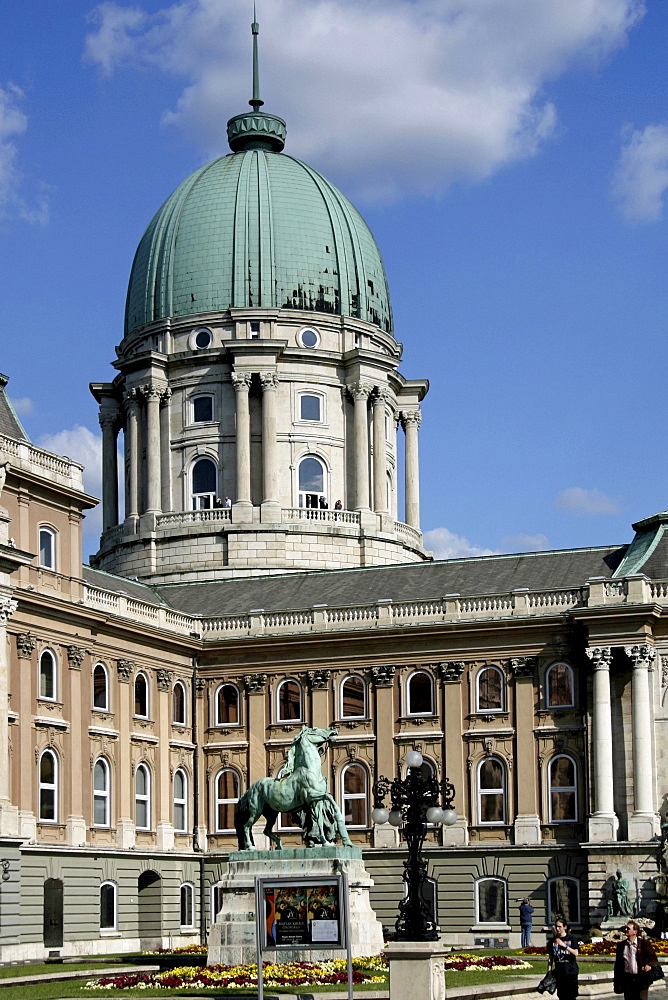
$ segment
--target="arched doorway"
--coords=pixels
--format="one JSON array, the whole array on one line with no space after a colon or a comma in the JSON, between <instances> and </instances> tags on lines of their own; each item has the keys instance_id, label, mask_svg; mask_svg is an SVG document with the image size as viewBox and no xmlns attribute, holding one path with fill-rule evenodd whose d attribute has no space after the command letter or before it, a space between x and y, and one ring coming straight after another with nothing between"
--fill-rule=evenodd
<instances>
[{"instance_id":1,"label":"arched doorway","mask_svg":"<svg viewBox=\"0 0 668 1000\"><path fill-rule=\"evenodd\" d=\"M161 912L161 877L156 872L148 871L140 875L138 881L138 935L141 940L161 938L162 933Z\"/></svg>"},{"instance_id":2,"label":"arched doorway","mask_svg":"<svg viewBox=\"0 0 668 1000\"><path fill-rule=\"evenodd\" d=\"M325 471L322 462L316 457L309 455L302 459L299 465L298 477L299 493L299 506L303 508L318 508L322 499L326 498L325 487Z\"/></svg>"},{"instance_id":3,"label":"arched doorway","mask_svg":"<svg viewBox=\"0 0 668 1000\"><path fill-rule=\"evenodd\" d=\"M43 922L43 943L45 948L53 949L63 947L63 901L64 895L63 882L59 879L49 878L44 883Z\"/></svg>"}]
</instances>

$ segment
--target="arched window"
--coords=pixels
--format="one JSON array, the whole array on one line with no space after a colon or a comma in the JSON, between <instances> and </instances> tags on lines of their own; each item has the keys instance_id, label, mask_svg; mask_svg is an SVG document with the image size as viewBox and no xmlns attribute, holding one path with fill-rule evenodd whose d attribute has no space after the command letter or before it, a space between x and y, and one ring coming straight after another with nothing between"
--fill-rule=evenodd
<instances>
[{"instance_id":1,"label":"arched window","mask_svg":"<svg viewBox=\"0 0 668 1000\"><path fill-rule=\"evenodd\" d=\"M433 682L431 675L423 671L416 671L409 678L407 684L407 704L409 716L417 716L432 715L434 711Z\"/></svg>"},{"instance_id":2,"label":"arched window","mask_svg":"<svg viewBox=\"0 0 668 1000\"><path fill-rule=\"evenodd\" d=\"M175 771L173 781L173 819L175 832L180 833L188 833L188 785L186 773L181 767Z\"/></svg>"},{"instance_id":3,"label":"arched window","mask_svg":"<svg viewBox=\"0 0 668 1000\"><path fill-rule=\"evenodd\" d=\"M302 721L302 692L301 685L295 679L288 679L280 683L277 690L277 721L283 722Z\"/></svg>"},{"instance_id":4,"label":"arched window","mask_svg":"<svg viewBox=\"0 0 668 1000\"><path fill-rule=\"evenodd\" d=\"M172 698L172 720L174 724L181 725L186 725L186 694L184 684L180 681L176 681L173 687Z\"/></svg>"},{"instance_id":5,"label":"arched window","mask_svg":"<svg viewBox=\"0 0 668 1000\"><path fill-rule=\"evenodd\" d=\"M476 924L507 924L507 884L505 880L494 878L485 878L477 881L475 886L476 890Z\"/></svg>"},{"instance_id":6,"label":"arched window","mask_svg":"<svg viewBox=\"0 0 668 1000\"><path fill-rule=\"evenodd\" d=\"M564 876L548 879L548 906L549 922L553 923L558 916L562 917L570 924L579 924L581 919L580 908L580 883L578 879Z\"/></svg>"},{"instance_id":7,"label":"arched window","mask_svg":"<svg viewBox=\"0 0 668 1000\"><path fill-rule=\"evenodd\" d=\"M224 683L217 689L215 697L215 725L224 726L232 725L236 726L240 723L239 710L239 705L240 701L238 688L233 683Z\"/></svg>"},{"instance_id":8,"label":"arched window","mask_svg":"<svg viewBox=\"0 0 668 1000\"><path fill-rule=\"evenodd\" d=\"M101 663L97 663L94 668L93 673L93 708L100 711L109 711L109 690L108 675L106 666Z\"/></svg>"},{"instance_id":9,"label":"arched window","mask_svg":"<svg viewBox=\"0 0 668 1000\"><path fill-rule=\"evenodd\" d=\"M182 930L186 929L190 929L194 927L194 886L190 883L183 883L180 887L180 926Z\"/></svg>"},{"instance_id":10,"label":"arched window","mask_svg":"<svg viewBox=\"0 0 668 1000\"><path fill-rule=\"evenodd\" d=\"M234 830L234 815L235 807L239 799L239 778L236 772L231 769L222 769L217 775L215 781L215 832L229 832Z\"/></svg>"},{"instance_id":11,"label":"arched window","mask_svg":"<svg viewBox=\"0 0 668 1000\"><path fill-rule=\"evenodd\" d=\"M498 667L490 666L479 671L476 678L476 711L481 712L491 712L502 711L504 707L504 681L502 672Z\"/></svg>"},{"instance_id":12,"label":"arched window","mask_svg":"<svg viewBox=\"0 0 668 1000\"><path fill-rule=\"evenodd\" d=\"M148 682L144 673L141 672L136 675L134 687L135 700L134 715L140 718L148 718L149 714Z\"/></svg>"},{"instance_id":13,"label":"arched window","mask_svg":"<svg viewBox=\"0 0 668 1000\"><path fill-rule=\"evenodd\" d=\"M195 462L191 472L192 486L192 509L209 509L213 508L217 490L217 469L215 464L210 458L201 458Z\"/></svg>"},{"instance_id":14,"label":"arched window","mask_svg":"<svg viewBox=\"0 0 668 1000\"><path fill-rule=\"evenodd\" d=\"M326 499L325 482L325 470L322 462L314 456L307 456L300 461L298 474L299 490L299 507L306 508L319 508L321 497Z\"/></svg>"},{"instance_id":15,"label":"arched window","mask_svg":"<svg viewBox=\"0 0 668 1000\"><path fill-rule=\"evenodd\" d=\"M313 395L304 393L300 395L300 420L321 422L322 418L322 398L318 395Z\"/></svg>"},{"instance_id":16,"label":"arched window","mask_svg":"<svg viewBox=\"0 0 668 1000\"><path fill-rule=\"evenodd\" d=\"M340 711L340 717L343 719L357 719L366 717L366 684L362 677L355 675L350 675L342 680L340 691L341 702Z\"/></svg>"},{"instance_id":17,"label":"arched window","mask_svg":"<svg viewBox=\"0 0 668 1000\"><path fill-rule=\"evenodd\" d=\"M151 782L149 769L146 764L142 763L137 766L135 774L135 825L137 830L149 830L151 821Z\"/></svg>"},{"instance_id":18,"label":"arched window","mask_svg":"<svg viewBox=\"0 0 668 1000\"><path fill-rule=\"evenodd\" d=\"M100 931L113 931L116 929L117 899L117 885L109 880L100 884Z\"/></svg>"},{"instance_id":19,"label":"arched window","mask_svg":"<svg viewBox=\"0 0 668 1000\"><path fill-rule=\"evenodd\" d=\"M108 762L104 757L99 757L95 763L93 773L93 826L110 827L110 770Z\"/></svg>"},{"instance_id":20,"label":"arched window","mask_svg":"<svg viewBox=\"0 0 668 1000\"><path fill-rule=\"evenodd\" d=\"M575 703L574 696L574 682L573 671L569 664L562 662L551 664L546 673L546 697L547 707L573 707Z\"/></svg>"},{"instance_id":21,"label":"arched window","mask_svg":"<svg viewBox=\"0 0 668 1000\"><path fill-rule=\"evenodd\" d=\"M40 567L52 570L56 570L56 532L52 529L43 525L39 530L39 563Z\"/></svg>"},{"instance_id":22,"label":"arched window","mask_svg":"<svg viewBox=\"0 0 668 1000\"><path fill-rule=\"evenodd\" d=\"M53 750L45 750L39 760L39 810L38 817L40 822L47 823L56 823L58 819L58 758Z\"/></svg>"},{"instance_id":23,"label":"arched window","mask_svg":"<svg viewBox=\"0 0 668 1000\"><path fill-rule=\"evenodd\" d=\"M367 793L368 778L366 769L360 764L352 763L344 767L342 774L342 799L344 820L347 827L356 828L366 828L368 824L368 816Z\"/></svg>"},{"instance_id":24,"label":"arched window","mask_svg":"<svg viewBox=\"0 0 668 1000\"><path fill-rule=\"evenodd\" d=\"M481 761L478 767L478 811L480 824L505 824L505 767L502 761L494 757L490 757Z\"/></svg>"},{"instance_id":25,"label":"arched window","mask_svg":"<svg viewBox=\"0 0 668 1000\"><path fill-rule=\"evenodd\" d=\"M577 770L575 762L570 756L564 755L553 757L549 764L549 795L550 823L568 823L577 821Z\"/></svg>"},{"instance_id":26,"label":"arched window","mask_svg":"<svg viewBox=\"0 0 668 1000\"><path fill-rule=\"evenodd\" d=\"M39 671L39 697L46 700L56 700L57 694L57 676L55 655L49 650L45 650L40 654Z\"/></svg>"},{"instance_id":27,"label":"arched window","mask_svg":"<svg viewBox=\"0 0 668 1000\"><path fill-rule=\"evenodd\" d=\"M191 398L191 408L192 422L196 423L203 422L211 422L214 418L213 395L200 395Z\"/></svg>"}]
</instances>

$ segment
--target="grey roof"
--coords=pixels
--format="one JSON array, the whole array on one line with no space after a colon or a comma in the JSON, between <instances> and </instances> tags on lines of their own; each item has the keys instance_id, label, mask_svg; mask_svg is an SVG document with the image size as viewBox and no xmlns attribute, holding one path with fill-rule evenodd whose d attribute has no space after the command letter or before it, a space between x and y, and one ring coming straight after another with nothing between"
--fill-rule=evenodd
<instances>
[{"instance_id":1,"label":"grey roof","mask_svg":"<svg viewBox=\"0 0 668 1000\"><path fill-rule=\"evenodd\" d=\"M134 599L157 605L162 605L166 603L160 595L155 592L150 586L83 565L83 577L86 583L93 587L128 596Z\"/></svg>"},{"instance_id":2,"label":"grey roof","mask_svg":"<svg viewBox=\"0 0 668 1000\"><path fill-rule=\"evenodd\" d=\"M289 574L157 587L158 592L171 606L188 614L208 616L218 614L247 612L253 609L272 611L310 608L318 604L337 606L372 603L384 599L395 601L426 600L456 593L467 596L508 593L517 588L536 590L566 589L580 587L591 577L610 577L624 555L627 546L604 547L470 558L414 564Z\"/></svg>"},{"instance_id":3,"label":"grey roof","mask_svg":"<svg viewBox=\"0 0 668 1000\"><path fill-rule=\"evenodd\" d=\"M8 377L0 374L0 434L16 439L26 441L30 441L18 418L6 393L5 388L8 381Z\"/></svg>"}]
</instances>

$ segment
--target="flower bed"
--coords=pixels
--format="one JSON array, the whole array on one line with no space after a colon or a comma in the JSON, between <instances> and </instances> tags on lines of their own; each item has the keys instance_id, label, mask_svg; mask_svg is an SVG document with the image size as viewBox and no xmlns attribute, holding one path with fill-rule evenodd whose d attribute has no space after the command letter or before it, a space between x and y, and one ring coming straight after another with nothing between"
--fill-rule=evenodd
<instances>
[{"instance_id":1,"label":"flower bed","mask_svg":"<svg viewBox=\"0 0 668 1000\"><path fill-rule=\"evenodd\" d=\"M453 953L445 957L445 971L472 971L476 972L493 971L520 971L532 969L532 965L520 959L502 955L483 956L479 954L463 953Z\"/></svg>"},{"instance_id":2,"label":"flower bed","mask_svg":"<svg viewBox=\"0 0 668 1000\"><path fill-rule=\"evenodd\" d=\"M616 952L617 940L609 940L605 940L596 942L587 942L580 945L579 954L584 957L591 956L614 956ZM649 939L652 946L658 956L668 956L668 940L656 939ZM527 947L522 950L522 953L528 955L546 955L548 950L544 947Z\"/></svg>"}]
</instances>

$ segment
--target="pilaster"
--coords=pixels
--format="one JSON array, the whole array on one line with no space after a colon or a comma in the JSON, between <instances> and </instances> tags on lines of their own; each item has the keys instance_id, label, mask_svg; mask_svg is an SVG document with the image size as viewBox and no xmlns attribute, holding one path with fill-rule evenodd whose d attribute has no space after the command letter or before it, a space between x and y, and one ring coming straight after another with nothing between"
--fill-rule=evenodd
<instances>
[{"instance_id":1,"label":"pilaster","mask_svg":"<svg viewBox=\"0 0 668 1000\"><path fill-rule=\"evenodd\" d=\"M590 817L588 835L590 842L616 841L618 831L618 819L614 810L613 749L610 678L610 668L612 660L612 647L589 647L584 650L593 665L593 703L592 712L593 734L593 784L594 812Z\"/></svg>"},{"instance_id":2,"label":"pilaster","mask_svg":"<svg viewBox=\"0 0 668 1000\"><path fill-rule=\"evenodd\" d=\"M654 773L652 749L652 737L649 670L655 656L655 651L652 646L645 644L625 647L625 651L632 664L632 732L634 811L628 821L628 840L651 840L658 832L658 818L654 801Z\"/></svg>"}]
</instances>

